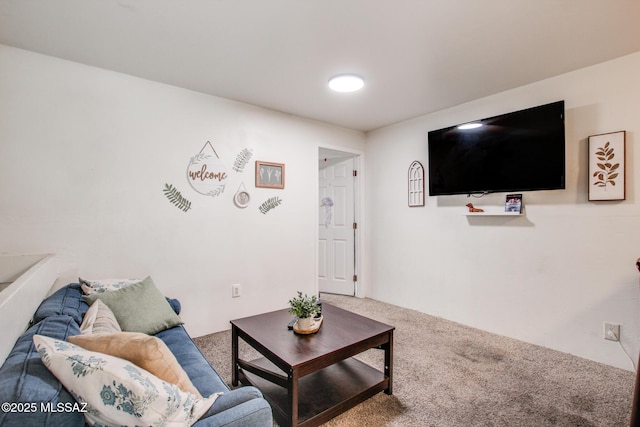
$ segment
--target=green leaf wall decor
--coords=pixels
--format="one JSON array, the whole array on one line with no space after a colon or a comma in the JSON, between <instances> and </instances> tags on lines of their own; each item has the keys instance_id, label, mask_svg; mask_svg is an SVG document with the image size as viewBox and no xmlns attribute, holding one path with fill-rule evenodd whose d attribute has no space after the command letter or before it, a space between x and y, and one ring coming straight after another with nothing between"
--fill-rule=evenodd
<instances>
[{"instance_id":1,"label":"green leaf wall decor","mask_svg":"<svg viewBox=\"0 0 640 427\"><path fill-rule=\"evenodd\" d=\"M244 168L251 158L252 156L252 149L244 148L237 156L234 163L233 170L239 173L243 172Z\"/></svg>"},{"instance_id":2,"label":"green leaf wall decor","mask_svg":"<svg viewBox=\"0 0 640 427\"><path fill-rule=\"evenodd\" d=\"M163 191L165 195L171 203L186 213L191 207L191 202L184 197L182 195L176 188L169 184L165 183L165 187Z\"/></svg>"},{"instance_id":3,"label":"green leaf wall decor","mask_svg":"<svg viewBox=\"0 0 640 427\"><path fill-rule=\"evenodd\" d=\"M272 197L270 198L260 205L259 209L261 213L265 214L271 210L278 206L282 203L281 199L277 197Z\"/></svg>"}]
</instances>

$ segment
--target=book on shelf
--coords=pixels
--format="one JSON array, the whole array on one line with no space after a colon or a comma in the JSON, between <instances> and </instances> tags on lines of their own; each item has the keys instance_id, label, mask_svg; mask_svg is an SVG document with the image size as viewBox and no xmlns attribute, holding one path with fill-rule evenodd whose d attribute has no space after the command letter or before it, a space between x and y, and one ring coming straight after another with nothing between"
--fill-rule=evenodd
<instances>
[{"instance_id":1,"label":"book on shelf","mask_svg":"<svg viewBox=\"0 0 640 427\"><path fill-rule=\"evenodd\" d=\"M514 212L521 213L522 209L522 194L508 194L506 197L505 208L505 212Z\"/></svg>"}]
</instances>

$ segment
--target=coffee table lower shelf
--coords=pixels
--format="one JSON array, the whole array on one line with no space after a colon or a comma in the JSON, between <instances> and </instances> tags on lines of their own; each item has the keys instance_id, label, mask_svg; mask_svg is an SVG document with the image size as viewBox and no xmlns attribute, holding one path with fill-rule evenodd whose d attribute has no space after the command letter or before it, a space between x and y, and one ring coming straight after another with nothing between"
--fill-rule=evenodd
<instances>
[{"instance_id":1,"label":"coffee table lower shelf","mask_svg":"<svg viewBox=\"0 0 640 427\"><path fill-rule=\"evenodd\" d=\"M350 358L298 379L298 426L317 426L344 412L389 387L389 379L384 377L384 373L354 358ZM290 425L290 411L288 407L288 392L286 388L270 382L254 374L240 369L239 379L244 384L256 386L270 403L277 421L282 426ZM265 370L287 376L266 358L261 358L249 362Z\"/></svg>"}]
</instances>

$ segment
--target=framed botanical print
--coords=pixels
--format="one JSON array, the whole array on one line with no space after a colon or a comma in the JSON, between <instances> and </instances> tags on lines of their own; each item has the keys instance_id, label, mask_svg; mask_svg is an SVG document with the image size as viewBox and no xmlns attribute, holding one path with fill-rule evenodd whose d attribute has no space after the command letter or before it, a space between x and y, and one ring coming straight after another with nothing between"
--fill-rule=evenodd
<instances>
[{"instance_id":1,"label":"framed botanical print","mask_svg":"<svg viewBox=\"0 0 640 427\"><path fill-rule=\"evenodd\" d=\"M270 188L283 189L285 184L285 165L280 163L276 163L260 161L256 161L255 182L256 187Z\"/></svg>"},{"instance_id":2,"label":"framed botanical print","mask_svg":"<svg viewBox=\"0 0 640 427\"><path fill-rule=\"evenodd\" d=\"M588 140L589 162L589 201L608 200L625 200L625 139L626 135L625 131L616 132L589 136Z\"/></svg>"}]
</instances>

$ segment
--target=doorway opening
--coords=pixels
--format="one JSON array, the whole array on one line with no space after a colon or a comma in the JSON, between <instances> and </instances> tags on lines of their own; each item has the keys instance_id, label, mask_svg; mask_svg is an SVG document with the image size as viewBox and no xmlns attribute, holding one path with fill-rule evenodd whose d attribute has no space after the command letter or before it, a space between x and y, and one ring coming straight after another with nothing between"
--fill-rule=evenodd
<instances>
[{"instance_id":1,"label":"doorway opening","mask_svg":"<svg viewBox=\"0 0 640 427\"><path fill-rule=\"evenodd\" d=\"M359 201L359 169L360 155L327 148L319 148L318 184L319 188L318 241L317 277L319 292L355 296L360 296L359 281L359 267L360 263L359 238L360 233L358 219L360 210Z\"/></svg>"}]
</instances>

